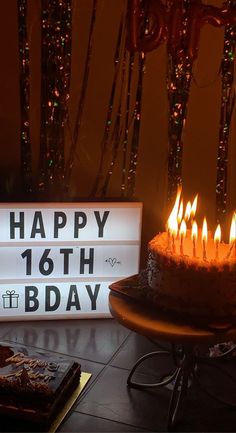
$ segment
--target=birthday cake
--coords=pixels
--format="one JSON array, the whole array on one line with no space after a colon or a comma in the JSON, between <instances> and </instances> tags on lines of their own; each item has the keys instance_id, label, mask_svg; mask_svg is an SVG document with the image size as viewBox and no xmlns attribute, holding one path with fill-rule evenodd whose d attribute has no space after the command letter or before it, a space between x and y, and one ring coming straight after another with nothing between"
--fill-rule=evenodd
<instances>
[{"instance_id":1,"label":"birthday cake","mask_svg":"<svg viewBox=\"0 0 236 433\"><path fill-rule=\"evenodd\" d=\"M50 353L37 350L19 344L0 342L0 414L9 417L13 417L28 421L37 422L37 425L46 426L50 424L55 416L63 406L73 391L79 384L81 372L80 365L59 355L58 356Z\"/></svg>"},{"instance_id":2,"label":"birthday cake","mask_svg":"<svg viewBox=\"0 0 236 433\"><path fill-rule=\"evenodd\" d=\"M166 247L168 240L168 234L165 232L158 235L149 242L149 254L147 268L147 297L158 306L169 310L201 317L216 318L230 318L236 314L236 261L223 260L217 263L213 257L213 239L208 241L208 260L204 260L199 257L194 258L187 252L190 251L190 236L186 239L185 246L185 254L181 255L173 252ZM223 250L227 251L227 245L222 245L221 252L223 256ZM196 246L196 250L200 249L199 241ZM180 241L176 241L177 249Z\"/></svg>"},{"instance_id":3,"label":"birthday cake","mask_svg":"<svg viewBox=\"0 0 236 433\"><path fill-rule=\"evenodd\" d=\"M184 219L178 197L169 219L166 232L160 233L151 240L148 245L148 259L146 273L145 295L149 302L167 311L175 312L194 317L201 317L211 319L230 319L236 315L236 252L235 237L236 215L232 219L230 244L222 243L220 237L220 227L218 227L218 238L206 230L204 239L204 229L194 232L195 220L187 222L188 218ZM184 225L184 230L180 230Z\"/></svg>"}]
</instances>

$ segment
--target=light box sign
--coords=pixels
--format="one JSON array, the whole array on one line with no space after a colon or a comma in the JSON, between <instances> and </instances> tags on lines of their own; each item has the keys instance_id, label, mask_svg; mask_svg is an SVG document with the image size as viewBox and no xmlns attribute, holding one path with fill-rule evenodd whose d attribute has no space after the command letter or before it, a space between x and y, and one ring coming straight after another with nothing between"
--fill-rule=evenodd
<instances>
[{"instance_id":1,"label":"light box sign","mask_svg":"<svg viewBox=\"0 0 236 433\"><path fill-rule=\"evenodd\" d=\"M110 317L108 305L108 286L113 282L139 272L142 203L20 203L14 204L0 204L0 320L11 320Z\"/></svg>"}]
</instances>

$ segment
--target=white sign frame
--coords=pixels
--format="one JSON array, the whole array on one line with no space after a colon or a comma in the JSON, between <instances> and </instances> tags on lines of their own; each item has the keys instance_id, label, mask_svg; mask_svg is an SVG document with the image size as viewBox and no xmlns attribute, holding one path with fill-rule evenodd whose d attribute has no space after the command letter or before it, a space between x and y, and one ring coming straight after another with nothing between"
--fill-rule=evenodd
<instances>
[{"instance_id":1,"label":"white sign frame","mask_svg":"<svg viewBox=\"0 0 236 433\"><path fill-rule=\"evenodd\" d=\"M142 202L75 202L73 203L0 203L0 321L68 319L111 317L108 306L108 286L113 282L139 272L142 214Z\"/></svg>"}]
</instances>

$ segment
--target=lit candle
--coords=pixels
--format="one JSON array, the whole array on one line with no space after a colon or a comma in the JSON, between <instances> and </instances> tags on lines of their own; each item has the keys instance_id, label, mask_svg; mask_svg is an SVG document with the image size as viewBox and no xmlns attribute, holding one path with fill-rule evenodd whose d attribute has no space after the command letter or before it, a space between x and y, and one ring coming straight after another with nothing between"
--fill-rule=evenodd
<instances>
[{"instance_id":1,"label":"lit candle","mask_svg":"<svg viewBox=\"0 0 236 433\"><path fill-rule=\"evenodd\" d=\"M177 238L178 232L178 224L177 219L175 220L173 220L172 223L171 233L172 237L172 253L175 254L176 252L175 239Z\"/></svg>"},{"instance_id":2,"label":"lit candle","mask_svg":"<svg viewBox=\"0 0 236 433\"><path fill-rule=\"evenodd\" d=\"M206 218L204 218L202 230L202 237L203 253L203 260L207 260L206 250L207 236L208 232L207 234L207 223Z\"/></svg>"},{"instance_id":3,"label":"lit candle","mask_svg":"<svg viewBox=\"0 0 236 433\"><path fill-rule=\"evenodd\" d=\"M198 193L195 197L191 206L191 207L190 215L192 222L194 218L196 213L197 207L198 197Z\"/></svg>"},{"instance_id":4,"label":"lit candle","mask_svg":"<svg viewBox=\"0 0 236 433\"><path fill-rule=\"evenodd\" d=\"M177 221L179 210L179 205L181 193L182 188L179 185L177 192L175 203L171 212L168 219L167 224L167 234L168 242L167 249L170 250L171 246L171 236L172 238L172 251L173 249L174 242L173 237L173 230L176 231L176 235L177 237L178 229L178 219ZM177 225L177 231L176 228L176 223Z\"/></svg>"},{"instance_id":5,"label":"lit candle","mask_svg":"<svg viewBox=\"0 0 236 433\"><path fill-rule=\"evenodd\" d=\"M196 258L196 242L198 234L198 227L196 221L193 221L192 228L191 236L193 243L193 257Z\"/></svg>"},{"instance_id":6,"label":"lit candle","mask_svg":"<svg viewBox=\"0 0 236 433\"><path fill-rule=\"evenodd\" d=\"M180 204L177 218L178 224L180 224L182 220L183 214L183 201L182 199Z\"/></svg>"},{"instance_id":7,"label":"lit candle","mask_svg":"<svg viewBox=\"0 0 236 433\"><path fill-rule=\"evenodd\" d=\"M186 236L187 229L186 225L185 220L182 220L180 227L179 234L180 232L180 254L183 255L184 253L183 241Z\"/></svg>"},{"instance_id":8,"label":"lit candle","mask_svg":"<svg viewBox=\"0 0 236 433\"><path fill-rule=\"evenodd\" d=\"M191 213L191 204L189 200L187 203L184 217L185 221L189 221Z\"/></svg>"},{"instance_id":9,"label":"lit candle","mask_svg":"<svg viewBox=\"0 0 236 433\"><path fill-rule=\"evenodd\" d=\"M236 258L236 219L235 212L232 218L230 232L230 239L229 237L230 248L228 253L226 257L226 259L229 259L233 249L234 247L235 255Z\"/></svg>"},{"instance_id":10,"label":"lit candle","mask_svg":"<svg viewBox=\"0 0 236 433\"><path fill-rule=\"evenodd\" d=\"M219 258L219 244L221 241L221 228L219 223L217 227L218 228L216 228L214 236L214 240L216 247L215 259L218 260Z\"/></svg>"},{"instance_id":11,"label":"lit candle","mask_svg":"<svg viewBox=\"0 0 236 433\"><path fill-rule=\"evenodd\" d=\"M169 227L167 229L168 242L167 243L167 250L170 250L171 248L171 231Z\"/></svg>"}]
</instances>

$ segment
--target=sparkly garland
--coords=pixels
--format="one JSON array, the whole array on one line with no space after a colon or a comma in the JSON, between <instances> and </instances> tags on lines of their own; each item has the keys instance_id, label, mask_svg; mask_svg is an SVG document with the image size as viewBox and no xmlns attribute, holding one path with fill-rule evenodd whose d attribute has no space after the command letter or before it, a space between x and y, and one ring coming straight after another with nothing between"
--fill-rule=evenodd
<instances>
[{"instance_id":1,"label":"sparkly garland","mask_svg":"<svg viewBox=\"0 0 236 433\"><path fill-rule=\"evenodd\" d=\"M131 120L129 119L130 115L130 107L131 87L132 79L134 75L134 55L129 53L130 59L128 65L128 70L125 74L129 77L124 78L127 54L126 50L124 54L121 83L121 90L119 106L116 115L113 132L111 138L111 143L113 143L112 150L111 149L112 156L101 192L102 197L106 196L110 180L114 170L118 155L119 150L121 150L123 155L122 164L121 195L131 199L135 194L136 181L138 157L139 143L139 136L141 120L141 106L142 98L143 78L145 70L145 54L138 54L137 65L137 70L138 74L135 101L135 107L131 116ZM122 111L122 96L125 95L125 107ZM123 91L127 80L127 92ZM124 117L124 123L121 122Z\"/></svg>"},{"instance_id":2,"label":"sparkly garland","mask_svg":"<svg viewBox=\"0 0 236 433\"><path fill-rule=\"evenodd\" d=\"M20 68L20 77L19 81L20 87L20 107L21 111L20 118L20 136L21 158L21 167L24 189L26 193L31 193L33 188L32 183L32 165L31 156L30 133L29 111L30 85L30 74L29 65L30 61L29 54L29 47L27 29L27 0L17 0L18 20L18 37Z\"/></svg>"},{"instance_id":3,"label":"sparkly garland","mask_svg":"<svg viewBox=\"0 0 236 433\"><path fill-rule=\"evenodd\" d=\"M138 64L138 80L136 92L135 108L134 113L134 122L132 134L131 145L130 159L127 183L127 197L129 198L133 197L135 193L136 181L137 167L138 159L139 141L139 137L141 121L142 94L143 86L143 80L145 69L145 62L146 58L144 53L139 53Z\"/></svg>"},{"instance_id":4,"label":"sparkly garland","mask_svg":"<svg viewBox=\"0 0 236 433\"><path fill-rule=\"evenodd\" d=\"M126 51L124 51L123 61L122 62L121 85L118 108L115 118L114 126L111 138L111 143L113 143L112 149L111 151L112 155L107 174L106 174L104 183L101 190L101 194L103 197L106 196L110 180L117 160L120 143L121 138L123 133L122 120L122 102L124 93L125 85L126 58Z\"/></svg>"},{"instance_id":5,"label":"sparkly garland","mask_svg":"<svg viewBox=\"0 0 236 433\"><path fill-rule=\"evenodd\" d=\"M127 11L126 18L122 17L118 34L115 56L115 65L113 81L108 108L105 127L101 147L101 158L98 172L91 195L94 196L99 193L101 197L105 197L107 193L108 188L118 156L121 151L121 161L122 166L121 171L121 195L131 199L135 193L139 144L139 137L141 118L141 108L143 84L143 79L145 68L145 56L143 52L135 55L133 51L128 51L126 45L128 40L127 36L129 7L127 2ZM106 175L101 187L106 158L108 150L110 150L111 156ZM120 92L117 112L114 115L114 104L118 91ZM133 110L131 110L132 91L135 99L135 105ZM145 16L145 10L146 2L142 2L142 14ZM145 17L143 31L146 23ZM115 117L113 130L113 117ZM135 87L132 83L135 82ZM120 91L118 89L120 84Z\"/></svg>"},{"instance_id":6,"label":"sparkly garland","mask_svg":"<svg viewBox=\"0 0 236 433\"><path fill-rule=\"evenodd\" d=\"M168 201L172 201L173 197L176 195L177 187L182 184L182 169L183 147L182 135L185 124L187 112L187 106L192 74L192 67L193 61L183 48L186 46L186 29L188 22L188 16L187 11L190 4L190 0L184 0L184 6L185 12L183 18L181 33L179 37L181 41L180 47L173 51L167 43L168 56L167 77L167 86L169 106L168 138L169 144L168 167L168 186L167 197Z\"/></svg>"},{"instance_id":7,"label":"sparkly garland","mask_svg":"<svg viewBox=\"0 0 236 433\"><path fill-rule=\"evenodd\" d=\"M118 79L120 66L120 61L122 54L122 44L124 32L124 28L125 24L124 16L122 15L119 26L114 59L114 72L113 79L109 101L108 106L104 131L100 147L101 149L101 155L98 170L93 187L91 192L91 196L95 197L99 190L101 182L103 178L104 167L105 163L105 159L108 149L109 142L112 124L113 111Z\"/></svg>"},{"instance_id":8,"label":"sparkly garland","mask_svg":"<svg viewBox=\"0 0 236 433\"><path fill-rule=\"evenodd\" d=\"M229 134L235 100L234 75L234 62L236 39L236 25L231 25L229 24L225 26L223 56L221 66L221 76L222 80L221 95L220 123L219 134L219 140L217 162L216 200L216 215L217 221L223 224L227 205L227 178L228 170L227 166L228 160ZM227 3L227 8L236 7L236 0L229 0Z\"/></svg>"},{"instance_id":9,"label":"sparkly garland","mask_svg":"<svg viewBox=\"0 0 236 433\"><path fill-rule=\"evenodd\" d=\"M129 58L128 69L127 86L126 103L125 120L124 131L124 136L122 144L122 152L123 156L122 161L122 172L121 191L121 195L124 196L126 192L127 182L126 183L127 175L127 169L128 147L129 131L130 127L130 123L129 116L130 110L131 88L133 71L134 63L134 54L129 52L128 54Z\"/></svg>"},{"instance_id":10,"label":"sparkly garland","mask_svg":"<svg viewBox=\"0 0 236 433\"><path fill-rule=\"evenodd\" d=\"M70 73L71 63L71 33L72 21L71 0L42 0L42 13L41 17L42 23L42 43L41 61L42 65L41 88L41 120L40 143L39 182L38 187L40 191L50 190L50 186L57 184L61 193L64 180L64 128L67 115L67 102L69 98Z\"/></svg>"},{"instance_id":11,"label":"sparkly garland","mask_svg":"<svg viewBox=\"0 0 236 433\"><path fill-rule=\"evenodd\" d=\"M70 180L74 163L74 158L78 144L78 139L80 131L81 124L84 107L84 105L88 83L92 53L94 32L96 18L97 4L97 0L93 0L92 11L89 31L88 46L87 50L82 83L80 96L77 110L76 114L74 131L71 135L71 144L69 153L69 157L66 165L65 176L65 182L66 190L68 191L70 183ZM68 123L69 127L70 129L70 125Z\"/></svg>"}]
</instances>

